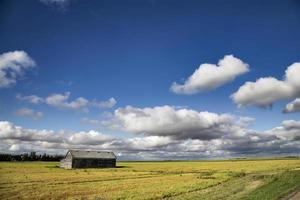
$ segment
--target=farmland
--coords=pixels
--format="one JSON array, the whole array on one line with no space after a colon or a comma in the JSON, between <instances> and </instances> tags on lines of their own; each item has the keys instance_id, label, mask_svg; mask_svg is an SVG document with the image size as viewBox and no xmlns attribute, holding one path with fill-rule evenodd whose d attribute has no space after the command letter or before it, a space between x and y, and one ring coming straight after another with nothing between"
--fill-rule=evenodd
<instances>
[{"instance_id":1,"label":"farmland","mask_svg":"<svg viewBox=\"0 0 300 200\"><path fill-rule=\"evenodd\" d=\"M161 162L117 162L118 167L111 169L84 169L68 170L57 168L58 162L4 162L0 163L0 199L102 199L211 199L242 199L246 200L251 199L278 199L300 188L300 159L264 159L260 160L235 160L213 161L183 161Z\"/></svg>"}]
</instances>

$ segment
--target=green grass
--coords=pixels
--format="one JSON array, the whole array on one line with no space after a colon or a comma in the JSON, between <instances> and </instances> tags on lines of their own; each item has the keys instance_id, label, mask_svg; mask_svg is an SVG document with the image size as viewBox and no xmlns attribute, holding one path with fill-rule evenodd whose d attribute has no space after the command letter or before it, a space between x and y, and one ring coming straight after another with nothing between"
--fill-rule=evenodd
<instances>
[{"instance_id":1,"label":"green grass","mask_svg":"<svg viewBox=\"0 0 300 200\"><path fill-rule=\"evenodd\" d=\"M300 187L300 170L290 170L277 175L272 176L268 182L266 184L243 197L242 200L269 200L278 199L285 196L290 192Z\"/></svg>"},{"instance_id":2,"label":"green grass","mask_svg":"<svg viewBox=\"0 0 300 200\"><path fill-rule=\"evenodd\" d=\"M213 161L182 161L160 162L118 162L118 168L110 169L84 169L68 170L57 168L58 163L44 162L4 162L0 163L0 199L102 199L201 199L213 200L226 199L230 200L237 199L277 199L300 187L300 159L262 159L258 160L243 160Z\"/></svg>"}]
</instances>

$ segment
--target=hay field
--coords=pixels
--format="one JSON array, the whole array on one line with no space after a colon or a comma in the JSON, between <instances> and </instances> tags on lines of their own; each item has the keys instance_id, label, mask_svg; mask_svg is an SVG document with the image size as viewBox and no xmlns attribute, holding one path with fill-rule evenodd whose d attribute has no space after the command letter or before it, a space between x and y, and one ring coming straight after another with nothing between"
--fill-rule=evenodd
<instances>
[{"instance_id":1,"label":"hay field","mask_svg":"<svg viewBox=\"0 0 300 200\"><path fill-rule=\"evenodd\" d=\"M218 199L277 199L284 196L300 187L300 159L287 159L277 160L248 160L208 161L144 162L117 162L118 168L110 169L85 169L67 170L58 168L56 162L4 162L0 163L0 199L95 199L99 200L106 199L207 199L211 200Z\"/></svg>"}]
</instances>

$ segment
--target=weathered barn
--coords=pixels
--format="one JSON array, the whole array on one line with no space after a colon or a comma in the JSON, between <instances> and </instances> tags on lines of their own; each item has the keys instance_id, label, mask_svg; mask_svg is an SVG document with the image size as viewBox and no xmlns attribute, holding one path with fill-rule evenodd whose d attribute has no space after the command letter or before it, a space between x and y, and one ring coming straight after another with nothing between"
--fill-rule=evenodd
<instances>
[{"instance_id":1,"label":"weathered barn","mask_svg":"<svg viewBox=\"0 0 300 200\"><path fill-rule=\"evenodd\" d=\"M113 152L93 151L72 150L69 150L66 155L65 158L60 161L60 167L63 168L67 169L78 168L99 168L116 167L116 157L114 153Z\"/></svg>"}]
</instances>

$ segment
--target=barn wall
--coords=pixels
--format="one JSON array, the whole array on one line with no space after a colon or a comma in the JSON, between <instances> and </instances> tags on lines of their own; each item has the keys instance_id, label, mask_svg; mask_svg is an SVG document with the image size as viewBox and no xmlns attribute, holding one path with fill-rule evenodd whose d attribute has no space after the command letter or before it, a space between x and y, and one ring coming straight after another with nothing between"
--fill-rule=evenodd
<instances>
[{"instance_id":1,"label":"barn wall","mask_svg":"<svg viewBox=\"0 0 300 200\"><path fill-rule=\"evenodd\" d=\"M68 152L65 158L65 160L71 161L72 160L72 156L70 152Z\"/></svg>"},{"instance_id":2,"label":"barn wall","mask_svg":"<svg viewBox=\"0 0 300 200\"><path fill-rule=\"evenodd\" d=\"M60 162L60 167L63 168L68 169L72 169L72 156L70 152L68 152L64 159L63 158Z\"/></svg>"},{"instance_id":3,"label":"barn wall","mask_svg":"<svg viewBox=\"0 0 300 200\"><path fill-rule=\"evenodd\" d=\"M115 167L116 165L116 160L114 159L95 159L89 158L91 159L73 159L73 168L100 168L111 167Z\"/></svg>"},{"instance_id":4,"label":"barn wall","mask_svg":"<svg viewBox=\"0 0 300 200\"><path fill-rule=\"evenodd\" d=\"M64 160L60 161L60 167L63 168L68 169L72 169L72 161L71 160L67 161L69 160Z\"/></svg>"}]
</instances>

